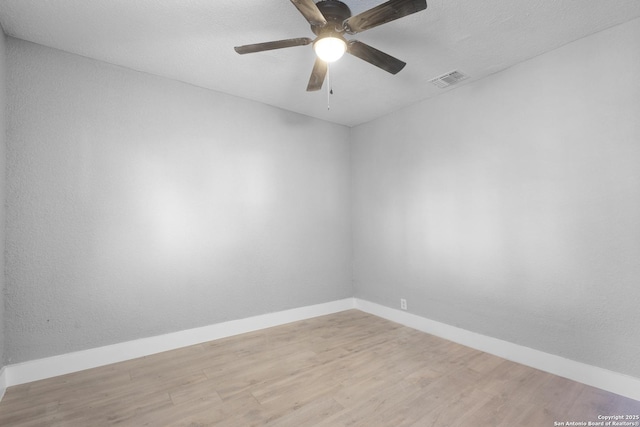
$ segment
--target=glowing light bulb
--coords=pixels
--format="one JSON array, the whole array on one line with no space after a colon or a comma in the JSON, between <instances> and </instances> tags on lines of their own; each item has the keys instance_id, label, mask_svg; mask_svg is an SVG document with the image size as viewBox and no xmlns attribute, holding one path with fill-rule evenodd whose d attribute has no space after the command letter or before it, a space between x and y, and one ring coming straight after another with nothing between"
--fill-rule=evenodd
<instances>
[{"instance_id":1,"label":"glowing light bulb","mask_svg":"<svg viewBox=\"0 0 640 427\"><path fill-rule=\"evenodd\" d=\"M315 42L313 46L317 56L322 60L326 62L333 62L341 58L344 54L347 48L346 43L343 39L331 36L327 36L319 39Z\"/></svg>"}]
</instances>

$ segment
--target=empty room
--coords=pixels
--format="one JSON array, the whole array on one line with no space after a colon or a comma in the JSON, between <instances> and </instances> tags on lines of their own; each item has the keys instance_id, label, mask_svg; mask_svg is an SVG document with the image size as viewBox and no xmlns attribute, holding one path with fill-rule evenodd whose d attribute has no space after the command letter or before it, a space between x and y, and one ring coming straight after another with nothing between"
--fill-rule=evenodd
<instances>
[{"instance_id":1,"label":"empty room","mask_svg":"<svg viewBox=\"0 0 640 427\"><path fill-rule=\"evenodd\" d=\"M640 426L640 1L534 0L529 1L415 0L189 0L0 0L0 426L337 426L524 426Z\"/></svg>"}]
</instances>

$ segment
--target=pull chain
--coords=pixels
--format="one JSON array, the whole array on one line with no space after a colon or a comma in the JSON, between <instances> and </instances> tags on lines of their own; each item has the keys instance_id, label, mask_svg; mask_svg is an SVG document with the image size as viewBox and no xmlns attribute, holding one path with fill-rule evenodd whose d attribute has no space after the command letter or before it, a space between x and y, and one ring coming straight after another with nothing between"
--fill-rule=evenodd
<instances>
[{"instance_id":1,"label":"pull chain","mask_svg":"<svg viewBox=\"0 0 640 427\"><path fill-rule=\"evenodd\" d=\"M327 63L327 109L330 110L330 96L332 93L331 81L330 70L330 63Z\"/></svg>"}]
</instances>

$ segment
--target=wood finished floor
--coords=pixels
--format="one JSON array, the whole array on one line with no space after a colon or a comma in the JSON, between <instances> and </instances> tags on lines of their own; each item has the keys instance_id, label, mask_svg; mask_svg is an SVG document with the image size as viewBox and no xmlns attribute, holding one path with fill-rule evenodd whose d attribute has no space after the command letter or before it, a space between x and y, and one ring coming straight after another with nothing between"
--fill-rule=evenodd
<instances>
[{"instance_id":1,"label":"wood finished floor","mask_svg":"<svg viewBox=\"0 0 640 427\"><path fill-rule=\"evenodd\" d=\"M355 310L343 312L176 350L138 359L9 388L0 405L0 426L176 426L193 427L216 426L386 426L494 426L555 426L554 422L579 421L597 421L598 415L640 414L640 402L628 399L489 355Z\"/></svg>"}]
</instances>

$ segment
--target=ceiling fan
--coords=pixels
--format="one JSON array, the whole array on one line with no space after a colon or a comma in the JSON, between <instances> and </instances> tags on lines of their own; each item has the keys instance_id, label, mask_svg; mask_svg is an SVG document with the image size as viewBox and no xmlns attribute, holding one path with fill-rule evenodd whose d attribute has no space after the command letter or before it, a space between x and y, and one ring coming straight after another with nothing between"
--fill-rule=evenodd
<instances>
[{"instance_id":1,"label":"ceiling fan","mask_svg":"<svg viewBox=\"0 0 640 427\"><path fill-rule=\"evenodd\" d=\"M315 40L310 38L296 38L239 46L234 48L237 53L242 54L313 44L317 57L307 87L307 91L316 91L321 89L327 73L328 63L337 60L346 52L359 58L392 74L396 74L403 69L406 63L357 40L348 40L344 38L344 34L356 34L417 12L426 9L427 5L426 0L390 0L380 5L354 16L346 4L338 0L323 0L316 3L312 0L290 0L309 23L312 31L317 36Z\"/></svg>"}]
</instances>

